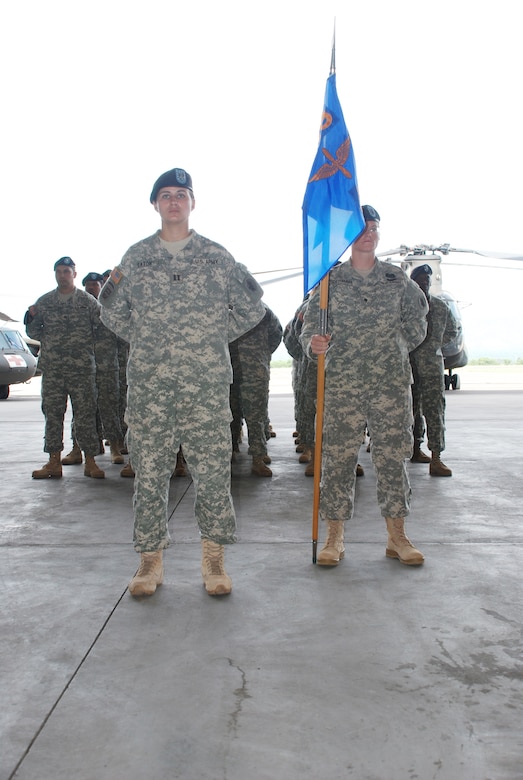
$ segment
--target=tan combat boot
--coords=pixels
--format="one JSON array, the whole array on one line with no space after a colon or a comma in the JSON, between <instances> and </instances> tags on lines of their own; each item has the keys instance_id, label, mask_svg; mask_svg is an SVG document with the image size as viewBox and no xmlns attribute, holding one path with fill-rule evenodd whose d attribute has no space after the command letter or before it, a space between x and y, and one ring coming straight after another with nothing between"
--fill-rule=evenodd
<instances>
[{"instance_id":1,"label":"tan combat boot","mask_svg":"<svg viewBox=\"0 0 523 780\"><path fill-rule=\"evenodd\" d=\"M82 452L77 442L74 442L72 450L64 457L62 459L62 465L73 465L82 464L83 460L82 456Z\"/></svg>"},{"instance_id":2,"label":"tan combat boot","mask_svg":"<svg viewBox=\"0 0 523 780\"><path fill-rule=\"evenodd\" d=\"M344 541L344 522L335 520L327 520L327 537L323 547L319 553L317 559L318 565L336 566L344 556L345 552Z\"/></svg>"},{"instance_id":3,"label":"tan combat boot","mask_svg":"<svg viewBox=\"0 0 523 780\"><path fill-rule=\"evenodd\" d=\"M226 573L224 567L224 546L210 540L202 539L202 559L201 570L205 588L210 595L225 595L230 593L232 589L232 583L231 579Z\"/></svg>"},{"instance_id":4,"label":"tan combat boot","mask_svg":"<svg viewBox=\"0 0 523 780\"><path fill-rule=\"evenodd\" d=\"M51 453L49 456L49 461L40 469L32 471L32 478L35 479L62 478L62 466L60 457L61 453Z\"/></svg>"},{"instance_id":5,"label":"tan combat boot","mask_svg":"<svg viewBox=\"0 0 523 780\"><path fill-rule=\"evenodd\" d=\"M417 442L414 443L413 453L411 458L411 462L416 463L431 463L431 457L421 450L420 444Z\"/></svg>"},{"instance_id":6,"label":"tan combat boot","mask_svg":"<svg viewBox=\"0 0 523 780\"><path fill-rule=\"evenodd\" d=\"M266 465L262 456L257 457L253 457L252 462L251 473L261 477L272 477L272 472L270 468Z\"/></svg>"},{"instance_id":7,"label":"tan combat boot","mask_svg":"<svg viewBox=\"0 0 523 780\"><path fill-rule=\"evenodd\" d=\"M312 477L314 476L314 470L315 450L315 446L310 447L310 460L304 472L305 476Z\"/></svg>"},{"instance_id":8,"label":"tan combat boot","mask_svg":"<svg viewBox=\"0 0 523 780\"><path fill-rule=\"evenodd\" d=\"M135 477L135 473L130 461L129 461L120 472L120 476L126 478L133 478Z\"/></svg>"},{"instance_id":9,"label":"tan combat boot","mask_svg":"<svg viewBox=\"0 0 523 780\"><path fill-rule=\"evenodd\" d=\"M88 456L86 453L85 455L84 476L91 477L97 479L103 479L105 476L105 472L99 468L95 461L94 456Z\"/></svg>"},{"instance_id":10,"label":"tan combat boot","mask_svg":"<svg viewBox=\"0 0 523 780\"><path fill-rule=\"evenodd\" d=\"M111 441L110 443L111 463L117 465L124 464L124 458L120 450L118 441Z\"/></svg>"},{"instance_id":11,"label":"tan combat boot","mask_svg":"<svg viewBox=\"0 0 523 780\"><path fill-rule=\"evenodd\" d=\"M188 471L186 466L186 462L181 448L177 452L176 464L174 472L174 477L188 477Z\"/></svg>"},{"instance_id":12,"label":"tan combat boot","mask_svg":"<svg viewBox=\"0 0 523 780\"><path fill-rule=\"evenodd\" d=\"M141 553L141 559L139 568L128 587L132 596L149 596L154 594L158 586L163 583L163 550Z\"/></svg>"},{"instance_id":13,"label":"tan combat boot","mask_svg":"<svg viewBox=\"0 0 523 780\"><path fill-rule=\"evenodd\" d=\"M386 557L399 559L401 563L408 565L421 565L424 561L424 557L422 553L414 547L406 535L404 529L404 518L392 518L386 517L385 519L388 531L388 541L386 551Z\"/></svg>"},{"instance_id":14,"label":"tan combat boot","mask_svg":"<svg viewBox=\"0 0 523 780\"><path fill-rule=\"evenodd\" d=\"M313 460L313 454L311 448L309 448L305 447L298 460L299 464L307 464Z\"/></svg>"},{"instance_id":15,"label":"tan combat boot","mask_svg":"<svg viewBox=\"0 0 523 780\"><path fill-rule=\"evenodd\" d=\"M438 477L448 477L452 476L452 471L441 461L439 453L433 452L432 457L429 468L430 475Z\"/></svg>"}]
</instances>

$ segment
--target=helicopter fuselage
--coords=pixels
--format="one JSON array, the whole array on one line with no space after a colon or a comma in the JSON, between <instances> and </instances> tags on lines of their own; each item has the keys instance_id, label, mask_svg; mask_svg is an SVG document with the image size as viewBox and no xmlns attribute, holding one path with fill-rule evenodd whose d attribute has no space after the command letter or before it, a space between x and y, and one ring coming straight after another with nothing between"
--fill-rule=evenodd
<instances>
[{"instance_id":1,"label":"helicopter fuselage","mask_svg":"<svg viewBox=\"0 0 523 780\"><path fill-rule=\"evenodd\" d=\"M29 349L22 336L13 323L5 322L0 322L0 401L8 398L10 385L26 382L37 373L37 360Z\"/></svg>"}]
</instances>

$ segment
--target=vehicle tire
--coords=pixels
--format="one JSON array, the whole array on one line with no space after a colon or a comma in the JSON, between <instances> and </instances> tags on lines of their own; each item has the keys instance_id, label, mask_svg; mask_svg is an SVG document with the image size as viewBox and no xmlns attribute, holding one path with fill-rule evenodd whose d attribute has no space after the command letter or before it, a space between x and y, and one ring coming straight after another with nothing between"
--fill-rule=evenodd
<instances>
[{"instance_id":1,"label":"vehicle tire","mask_svg":"<svg viewBox=\"0 0 523 780\"><path fill-rule=\"evenodd\" d=\"M451 381L452 389L455 390L459 390L460 388L460 380L459 375L455 374L451 377Z\"/></svg>"},{"instance_id":2,"label":"vehicle tire","mask_svg":"<svg viewBox=\"0 0 523 780\"><path fill-rule=\"evenodd\" d=\"M451 385L451 379L452 379L449 375L445 375L444 378L445 386L445 390L449 390Z\"/></svg>"},{"instance_id":3,"label":"vehicle tire","mask_svg":"<svg viewBox=\"0 0 523 780\"><path fill-rule=\"evenodd\" d=\"M0 385L0 400L6 400L9 396L9 385Z\"/></svg>"}]
</instances>

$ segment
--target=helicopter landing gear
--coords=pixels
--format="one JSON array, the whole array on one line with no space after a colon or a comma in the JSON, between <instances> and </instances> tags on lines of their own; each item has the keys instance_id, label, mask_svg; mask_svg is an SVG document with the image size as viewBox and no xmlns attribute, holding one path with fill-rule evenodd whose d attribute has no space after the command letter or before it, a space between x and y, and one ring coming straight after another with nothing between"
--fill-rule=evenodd
<instances>
[{"instance_id":1,"label":"helicopter landing gear","mask_svg":"<svg viewBox=\"0 0 523 780\"><path fill-rule=\"evenodd\" d=\"M454 390L460 390L460 379L459 375L452 373L452 370L449 370L449 374L444 376L445 386L445 390L453 389Z\"/></svg>"},{"instance_id":2,"label":"helicopter landing gear","mask_svg":"<svg viewBox=\"0 0 523 780\"><path fill-rule=\"evenodd\" d=\"M9 385L0 385L0 400L6 400L9 396Z\"/></svg>"}]
</instances>

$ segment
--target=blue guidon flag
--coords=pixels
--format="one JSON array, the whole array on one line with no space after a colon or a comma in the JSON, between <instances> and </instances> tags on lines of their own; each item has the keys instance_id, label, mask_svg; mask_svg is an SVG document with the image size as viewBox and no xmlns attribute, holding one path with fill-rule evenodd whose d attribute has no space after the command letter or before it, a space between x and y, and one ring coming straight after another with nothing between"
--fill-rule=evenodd
<instances>
[{"instance_id":1,"label":"blue guidon flag","mask_svg":"<svg viewBox=\"0 0 523 780\"><path fill-rule=\"evenodd\" d=\"M327 81L320 133L320 142L307 185L303 203L304 273L304 291L306 295L323 278L363 230L365 223L360 206L354 155L351 140L347 130L336 90L336 74L332 72Z\"/></svg>"}]
</instances>

